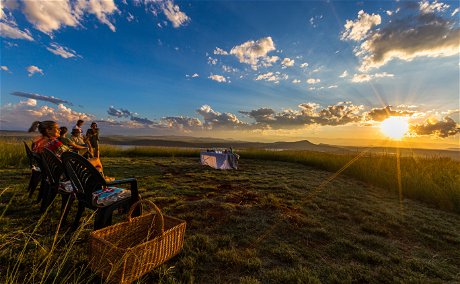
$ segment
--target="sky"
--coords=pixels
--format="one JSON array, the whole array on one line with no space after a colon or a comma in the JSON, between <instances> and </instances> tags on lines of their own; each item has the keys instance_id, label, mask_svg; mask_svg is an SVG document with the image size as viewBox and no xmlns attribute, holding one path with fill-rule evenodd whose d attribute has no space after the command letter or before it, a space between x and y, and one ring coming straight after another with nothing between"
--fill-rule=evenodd
<instances>
[{"instance_id":1,"label":"sky","mask_svg":"<svg viewBox=\"0 0 460 284\"><path fill-rule=\"evenodd\" d=\"M359 145L388 139L379 126L387 119L393 116L405 119L409 126L403 141L441 147L459 146L460 121L459 76L460 27L459 1L256 1L74 0L32 1L2 0L0 8L1 75L0 130L27 130L33 121L54 120L61 125L72 127L79 118L86 121L85 128L93 121L97 122L102 135L171 135L225 138L250 141L293 141L307 139L317 142Z\"/></svg>"}]
</instances>

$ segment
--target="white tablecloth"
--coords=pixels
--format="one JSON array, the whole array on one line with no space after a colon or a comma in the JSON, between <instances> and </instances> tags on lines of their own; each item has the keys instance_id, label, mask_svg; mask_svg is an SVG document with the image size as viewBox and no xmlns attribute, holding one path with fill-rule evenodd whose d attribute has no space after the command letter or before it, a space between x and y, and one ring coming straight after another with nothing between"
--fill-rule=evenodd
<instances>
[{"instance_id":1,"label":"white tablecloth","mask_svg":"<svg viewBox=\"0 0 460 284\"><path fill-rule=\"evenodd\" d=\"M232 153L228 153L210 152L204 151L200 153L201 164L203 165L207 165L216 169L237 169L238 165L238 161L236 156Z\"/></svg>"}]
</instances>

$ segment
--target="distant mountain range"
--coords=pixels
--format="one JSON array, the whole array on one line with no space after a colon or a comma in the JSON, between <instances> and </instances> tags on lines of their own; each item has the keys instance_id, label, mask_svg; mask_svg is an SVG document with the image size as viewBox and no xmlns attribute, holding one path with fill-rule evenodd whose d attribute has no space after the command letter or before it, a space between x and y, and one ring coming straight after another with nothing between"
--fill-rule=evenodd
<instances>
[{"instance_id":1,"label":"distant mountain range","mask_svg":"<svg viewBox=\"0 0 460 284\"><path fill-rule=\"evenodd\" d=\"M101 137L101 139L103 144L120 145L145 146L183 147L192 148L229 148L231 147L235 149L261 149L284 150L305 150L327 152L338 152L349 151L344 148L322 144L314 144L306 140L291 142L276 142L272 143L254 142L208 138L179 137L177 136L168 137L164 136L160 137L156 136L147 137L143 136L132 137L122 136Z\"/></svg>"}]
</instances>

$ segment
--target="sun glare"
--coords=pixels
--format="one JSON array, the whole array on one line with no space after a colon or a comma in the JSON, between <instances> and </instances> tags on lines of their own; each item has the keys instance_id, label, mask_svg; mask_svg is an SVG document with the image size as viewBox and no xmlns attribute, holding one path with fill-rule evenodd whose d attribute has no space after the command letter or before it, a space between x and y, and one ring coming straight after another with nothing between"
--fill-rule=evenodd
<instances>
[{"instance_id":1,"label":"sun glare","mask_svg":"<svg viewBox=\"0 0 460 284\"><path fill-rule=\"evenodd\" d=\"M409 128L408 120L404 117L400 117L392 116L385 120L380 124L380 128L383 134L390 138L398 140L402 138L407 132Z\"/></svg>"}]
</instances>

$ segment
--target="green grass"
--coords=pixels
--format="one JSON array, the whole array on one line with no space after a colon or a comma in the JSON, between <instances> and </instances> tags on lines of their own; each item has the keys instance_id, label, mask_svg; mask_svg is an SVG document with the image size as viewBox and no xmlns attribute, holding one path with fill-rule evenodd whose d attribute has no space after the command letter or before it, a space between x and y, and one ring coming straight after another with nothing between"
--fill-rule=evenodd
<instances>
[{"instance_id":1,"label":"green grass","mask_svg":"<svg viewBox=\"0 0 460 284\"><path fill-rule=\"evenodd\" d=\"M142 197L153 201L167 214L188 221L184 247L180 254L141 279L139 283L282 283L381 282L455 283L460 281L460 218L458 214L439 210L408 199L400 200L399 195L352 178L339 176L327 183L333 173L298 163L249 159L242 159L238 170L222 171L200 166L198 157L103 157L102 161L107 175L119 178L137 177ZM27 198L25 190L30 171L23 167L0 168L0 206L0 283L101 283L100 279L88 269L87 246L94 218L86 211L85 222L74 235L67 232L68 226L64 224L56 235L59 224L59 199L46 215L40 216L38 204ZM125 220L126 216L115 214L115 221ZM73 207L69 221L75 212Z\"/></svg>"},{"instance_id":2,"label":"green grass","mask_svg":"<svg viewBox=\"0 0 460 284\"><path fill-rule=\"evenodd\" d=\"M409 198L421 201L441 209L460 213L460 162L447 158L397 157L393 155L378 155L364 152L347 154L339 154L305 151L276 151L254 150L242 150L238 151L242 159L250 159L293 162L332 172L330 179L334 179L336 175L343 174L372 184L400 194L401 198ZM199 149L156 147L132 147L124 148L108 145L102 145L101 152L103 157L199 157ZM0 141L0 166L25 166L27 162L21 142L16 140Z\"/></svg>"}]
</instances>

